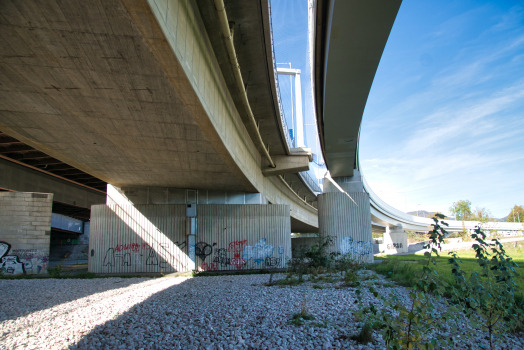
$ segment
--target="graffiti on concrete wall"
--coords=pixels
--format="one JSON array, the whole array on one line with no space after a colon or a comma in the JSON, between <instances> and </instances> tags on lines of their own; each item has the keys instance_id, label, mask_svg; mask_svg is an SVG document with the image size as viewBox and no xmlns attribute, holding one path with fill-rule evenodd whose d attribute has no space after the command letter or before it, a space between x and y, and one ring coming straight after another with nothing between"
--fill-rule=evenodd
<instances>
[{"instance_id":1,"label":"graffiti on concrete wall","mask_svg":"<svg viewBox=\"0 0 524 350\"><path fill-rule=\"evenodd\" d=\"M246 245L243 250L242 258L246 260L252 259L258 265L266 260L266 258L271 257L274 251L274 246L267 244L266 238L262 238L254 245Z\"/></svg>"},{"instance_id":2,"label":"graffiti on concrete wall","mask_svg":"<svg viewBox=\"0 0 524 350\"><path fill-rule=\"evenodd\" d=\"M200 242L195 245L195 255L198 256L204 262L207 257L208 256L212 254L212 252L213 248L211 248L217 244L213 242L213 246L205 242Z\"/></svg>"},{"instance_id":3,"label":"graffiti on concrete wall","mask_svg":"<svg viewBox=\"0 0 524 350\"><path fill-rule=\"evenodd\" d=\"M372 245L371 241L362 241L354 242L352 237L342 237L341 245L340 246L340 250L341 254L345 255L346 254L350 254L356 256L360 256L372 254Z\"/></svg>"},{"instance_id":4,"label":"graffiti on concrete wall","mask_svg":"<svg viewBox=\"0 0 524 350\"><path fill-rule=\"evenodd\" d=\"M0 242L0 270L4 274L12 275L25 274L24 265L19 259L17 255L7 255L11 249L11 245L6 242Z\"/></svg>"},{"instance_id":5,"label":"graffiti on concrete wall","mask_svg":"<svg viewBox=\"0 0 524 350\"><path fill-rule=\"evenodd\" d=\"M243 250L243 247L247 244L247 240L241 240L243 241L238 240L240 241L234 241L229 243L228 252L233 252L235 257L231 259L230 264L230 265L234 266L238 269L241 269L244 265L246 261L242 258L240 256Z\"/></svg>"},{"instance_id":6,"label":"graffiti on concrete wall","mask_svg":"<svg viewBox=\"0 0 524 350\"><path fill-rule=\"evenodd\" d=\"M230 258L228 257L227 250L226 248L217 248L219 249L215 249L215 251L213 259L213 263L220 264L220 266L225 267L229 266L230 264Z\"/></svg>"},{"instance_id":7,"label":"graffiti on concrete wall","mask_svg":"<svg viewBox=\"0 0 524 350\"><path fill-rule=\"evenodd\" d=\"M106 250L103 261L103 266L110 268L118 266L135 266L139 265L154 266L164 269L169 265L168 261L169 251L169 245L164 243L160 244L158 250L156 251L147 243L137 244L139 243L133 243L129 244L118 244L114 247L111 247Z\"/></svg>"},{"instance_id":8,"label":"graffiti on concrete wall","mask_svg":"<svg viewBox=\"0 0 524 350\"><path fill-rule=\"evenodd\" d=\"M249 268L273 268L282 267L284 260L284 247L280 245L277 249L272 245L268 244L266 238L262 238L252 245L248 245L246 240L242 240L232 241L227 244L227 248L217 247L217 243L210 243L202 241L192 245L188 245L187 242L174 242L174 246L177 246L182 252L182 255L187 248L187 253L191 258L191 254L200 259L199 269L206 271L217 271L232 268L236 269ZM149 267L156 266L160 269L168 268L169 264L169 256L181 254L180 250L171 252L168 244L159 244L157 249L153 249L149 243L129 243L127 244L117 244L113 247L108 248L105 253L103 260L103 266L108 269L120 266L136 267L144 265ZM276 250L279 256L273 256Z\"/></svg>"},{"instance_id":9,"label":"graffiti on concrete wall","mask_svg":"<svg viewBox=\"0 0 524 350\"><path fill-rule=\"evenodd\" d=\"M23 263L25 272L27 274L39 274L47 270L49 262L48 255L49 257L49 251L45 249L12 249L11 254L18 257L20 262Z\"/></svg>"},{"instance_id":10,"label":"graffiti on concrete wall","mask_svg":"<svg viewBox=\"0 0 524 350\"><path fill-rule=\"evenodd\" d=\"M403 243L395 243L391 244L387 244L387 249L398 249L403 248Z\"/></svg>"}]
</instances>

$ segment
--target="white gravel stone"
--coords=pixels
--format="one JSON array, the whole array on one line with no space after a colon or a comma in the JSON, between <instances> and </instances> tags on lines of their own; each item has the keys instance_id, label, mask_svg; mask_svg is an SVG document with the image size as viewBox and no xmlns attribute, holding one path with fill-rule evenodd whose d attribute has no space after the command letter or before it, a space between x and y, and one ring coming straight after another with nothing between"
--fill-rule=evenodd
<instances>
[{"instance_id":1,"label":"white gravel stone","mask_svg":"<svg viewBox=\"0 0 524 350\"><path fill-rule=\"evenodd\" d=\"M376 332L374 344L360 345L348 337L357 333L361 324L355 321L352 314L357 307L354 288L333 288L338 283L325 283L326 289L313 289L313 282L290 287L267 287L262 284L269 280L269 275L245 275L241 276L141 278L122 279L118 278L80 280L52 280L0 280L0 349L295 349L385 349L385 344ZM300 311L305 299L308 311L316 318L300 326L290 324L292 315ZM457 348L479 349L488 342L482 332L477 339L463 339ZM520 349L524 341L522 336L505 336L499 349ZM377 287L380 292L393 291L405 300L409 300L407 289L401 287L383 288L379 286L383 279L379 277ZM365 303L378 302L365 288L363 295Z\"/></svg>"}]
</instances>

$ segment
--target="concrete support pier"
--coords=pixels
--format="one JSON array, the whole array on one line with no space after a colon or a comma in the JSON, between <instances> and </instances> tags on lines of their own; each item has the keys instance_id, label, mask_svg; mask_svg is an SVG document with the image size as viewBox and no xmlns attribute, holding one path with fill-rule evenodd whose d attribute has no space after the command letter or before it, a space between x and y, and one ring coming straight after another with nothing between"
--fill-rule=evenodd
<instances>
[{"instance_id":1,"label":"concrete support pier","mask_svg":"<svg viewBox=\"0 0 524 350\"><path fill-rule=\"evenodd\" d=\"M385 248L380 251L387 254L391 254L406 253L409 251L408 246L407 234L405 232L401 224L394 228L387 227L383 237L384 237L383 244L383 248Z\"/></svg>"},{"instance_id":2,"label":"concrete support pier","mask_svg":"<svg viewBox=\"0 0 524 350\"><path fill-rule=\"evenodd\" d=\"M354 259L369 263L373 262L373 253L371 219L369 194L363 191L363 186L360 175L355 169L355 176L351 177L342 177L333 179L326 177L324 181L324 193L318 196L319 230L321 238L332 237L334 242L331 250L345 254L350 254Z\"/></svg>"},{"instance_id":3,"label":"concrete support pier","mask_svg":"<svg viewBox=\"0 0 524 350\"><path fill-rule=\"evenodd\" d=\"M108 193L107 204L93 206L92 210L89 255L89 271L97 273L166 273L196 270L212 271L250 269L267 269L284 268L291 257L291 222L289 206L268 204L258 198L251 198L250 202L263 204L203 204L194 196L169 196L169 193L179 193L174 189L157 190L159 195L155 197L155 204L146 204L142 202L151 200L151 188L148 195L141 196L142 189L128 191L128 196L121 189L108 185ZM238 193L237 200L245 201L244 196ZM131 202L130 197L137 199Z\"/></svg>"},{"instance_id":4,"label":"concrete support pier","mask_svg":"<svg viewBox=\"0 0 524 350\"><path fill-rule=\"evenodd\" d=\"M9 275L32 274L46 274L49 258L51 221L53 194L47 193L15 192L0 192L0 269L2 274Z\"/></svg>"}]
</instances>

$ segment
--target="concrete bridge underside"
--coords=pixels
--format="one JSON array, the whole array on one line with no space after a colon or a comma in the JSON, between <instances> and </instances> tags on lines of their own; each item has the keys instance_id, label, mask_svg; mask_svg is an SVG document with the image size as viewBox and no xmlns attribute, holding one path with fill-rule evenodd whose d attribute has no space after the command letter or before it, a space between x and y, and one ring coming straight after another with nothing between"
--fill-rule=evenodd
<instances>
[{"instance_id":1,"label":"concrete bridge underside","mask_svg":"<svg viewBox=\"0 0 524 350\"><path fill-rule=\"evenodd\" d=\"M253 131L246 126L244 113L238 107L238 100L222 55L216 55L220 42L208 36L210 22L204 23L201 12L210 19L212 10L206 2L185 1L141 0L103 1L90 0L81 2L19 2L4 1L0 5L0 81L0 130L51 156L118 187L141 186L261 193L270 203L290 205L292 230L298 232L313 232L318 228L317 210L302 199L279 177L264 177L261 171L269 166L253 140ZM255 76L248 78L249 71L242 71L246 81L261 81L249 87L248 97L256 115L260 116L260 131L272 155L285 155L289 153L279 132L279 121L273 94L274 84L266 50L266 57L243 57L247 60L263 61ZM254 19L260 28L245 37L260 42L265 51L270 38L264 36L264 20L267 16L267 2L256 3Z\"/></svg>"}]
</instances>

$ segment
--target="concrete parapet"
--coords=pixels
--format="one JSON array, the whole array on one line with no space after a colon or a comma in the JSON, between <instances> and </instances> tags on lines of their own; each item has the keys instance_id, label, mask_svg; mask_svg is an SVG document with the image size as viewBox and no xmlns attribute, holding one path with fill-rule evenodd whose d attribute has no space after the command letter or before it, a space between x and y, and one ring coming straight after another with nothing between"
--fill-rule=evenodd
<instances>
[{"instance_id":1,"label":"concrete parapet","mask_svg":"<svg viewBox=\"0 0 524 350\"><path fill-rule=\"evenodd\" d=\"M9 192L0 192L0 197L2 205L0 212L0 268L4 274L41 274L46 272L48 266L51 223L51 218L53 194L41 193Z\"/></svg>"}]
</instances>

